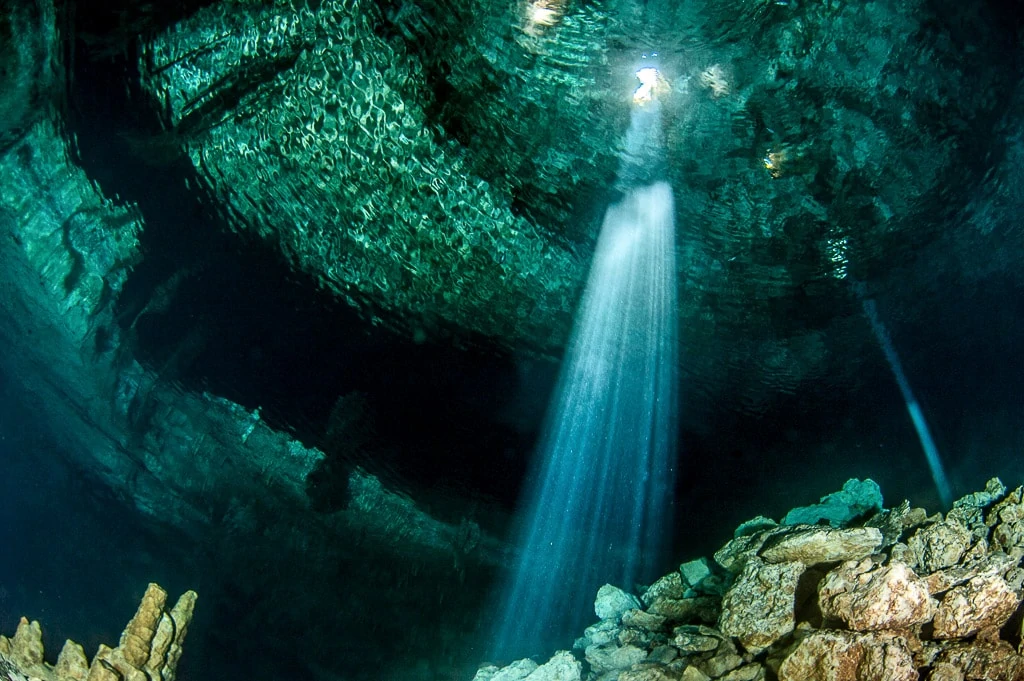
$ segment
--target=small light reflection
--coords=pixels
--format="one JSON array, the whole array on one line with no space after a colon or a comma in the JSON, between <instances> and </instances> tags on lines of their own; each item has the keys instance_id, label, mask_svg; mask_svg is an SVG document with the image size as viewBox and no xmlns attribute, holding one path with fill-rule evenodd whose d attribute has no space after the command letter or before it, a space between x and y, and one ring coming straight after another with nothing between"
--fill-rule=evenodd
<instances>
[{"instance_id":1,"label":"small light reflection","mask_svg":"<svg viewBox=\"0 0 1024 681\"><path fill-rule=\"evenodd\" d=\"M564 13L564 0L530 0L525 7L525 21L524 32L533 37L539 37L545 30L558 24Z\"/></svg>"},{"instance_id":2,"label":"small light reflection","mask_svg":"<svg viewBox=\"0 0 1024 681\"><path fill-rule=\"evenodd\" d=\"M641 83L634 92L633 97L634 104L641 106L649 103L669 90L668 82L656 67L650 66L645 66L636 71L636 77Z\"/></svg>"}]
</instances>

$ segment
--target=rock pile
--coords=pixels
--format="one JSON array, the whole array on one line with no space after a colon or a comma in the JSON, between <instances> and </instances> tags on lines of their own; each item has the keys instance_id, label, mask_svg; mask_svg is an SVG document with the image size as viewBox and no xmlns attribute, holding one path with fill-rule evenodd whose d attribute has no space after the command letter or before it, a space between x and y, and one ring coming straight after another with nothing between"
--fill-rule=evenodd
<instances>
[{"instance_id":1,"label":"rock pile","mask_svg":"<svg viewBox=\"0 0 1024 681\"><path fill-rule=\"evenodd\" d=\"M197 597L195 591L187 591L170 610L166 609L167 593L156 584L149 584L136 613L123 632L118 646L114 649L102 644L90 664L81 645L70 640L66 641L54 666L45 662L40 623L22 617L15 633L10 639L0 634L0 679L15 681L146 681L173 681Z\"/></svg>"},{"instance_id":2,"label":"rock pile","mask_svg":"<svg viewBox=\"0 0 1024 681\"><path fill-rule=\"evenodd\" d=\"M543 666L525 659L501 669L490 664L477 671L474 681L813 681L1023 681L1024 667L1020 606L1024 581L1024 486L1010 492L995 478L983 490L960 499L948 514L930 516L906 502L894 509L883 511L877 485L870 481L849 481L842 491L824 498L820 504L790 512L781 524L762 517L743 524L714 558L692 561L651 585L639 598L608 584L599 591L594 608L600 621L587 629L571 652L562 651Z\"/></svg>"}]
</instances>

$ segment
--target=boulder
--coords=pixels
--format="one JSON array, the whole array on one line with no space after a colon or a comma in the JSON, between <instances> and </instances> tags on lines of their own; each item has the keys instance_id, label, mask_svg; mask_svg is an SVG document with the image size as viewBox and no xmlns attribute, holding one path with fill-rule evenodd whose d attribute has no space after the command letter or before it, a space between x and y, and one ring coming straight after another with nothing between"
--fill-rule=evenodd
<instances>
[{"instance_id":1,"label":"boulder","mask_svg":"<svg viewBox=\"0 0 1024 681\"><path fill-rule=\"evenodd\" d=\"M569 651L560 651L542 665L538 667L526 677L524 681L582 681L582 665Z\"/></svg>"},{"instance_id":2,"label":"boulder","mask_svg":"<svg viewBox=\"0 0 1024 681\"><path fill-rule=\"evenodd\" d=\"M819 607L826 621L840 621L854 631L870 631L888 629L904 629L930 621L935 614L936 602L930 596L925 582L904 563L892 562L884 566L867 558L861 561L849 561L829 572L822 581L818 589Z\"/></svg>"},{"instance_id":3,"label":"boulder","mask_svg":"<svg viewBox=\"0 0 1024 681\"><path fill-rule=\"evenodd\" d=\"M795 595L799 579L806 567L800 562L769 564L752 557L722 600L722 611L718 621L718 628L725 634L736 637L749 650L756 653L766 648L793 630L795 623Z\"/></svg>"},{"instance_id":4,"label":"boulder","mask_svg":"<svg viewBox=\"0 0 1024 681\"><path fill-rule=\"evenodd\" d=\"M818 526L800 528L773 535L766 541L758 555L768 563L799 562L807 566L812 566L817 564L861 559L872 554L881 546L883 537L879 529L871 527L840 529Z\"/></svg>"},{"instance_id":5,"label":"boulder","mask_svg":"<svg viewBox=\"0 0 1024 681\"><path fill-rule=\"evenodd\" d=\"M939 604L934 617L934 635L936 639L962 638L974 635L986 627L1000 627L1009 619L1019 605L1020 599L1001 576L996 575L978 576L948 591Z\"/></svg>"},{"instance_id":6,"label":"boulder","mask_svg":"<svg viewBox=\"0 0 1024 681\"><path fill-rule=\"evenodd\" d=\"M820 630L808 635L783 661L778 672L778 681L918 681L919 676L906 641L903 637L887 632L862 633L828 630Z\"/></svg>"},{"instance_id":7,"label":"boulder","mask_svg":"<svg viewBox=\"0 0 1024 681\"><path fill-rule=\"evenodd\" d=\"M624 613L633 609L639 609L641 605L640 601L634 596L613 585L607 584L599 589L595 602L595 613L600 620L619 620Z\"/></svg>"}]
</instances>

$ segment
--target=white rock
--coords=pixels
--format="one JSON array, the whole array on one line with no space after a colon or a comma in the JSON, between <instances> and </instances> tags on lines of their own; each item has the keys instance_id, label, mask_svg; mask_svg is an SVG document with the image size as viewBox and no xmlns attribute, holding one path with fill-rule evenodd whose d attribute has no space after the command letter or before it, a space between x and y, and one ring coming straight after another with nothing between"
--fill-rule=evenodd
<instances>
[{"instance_id":1,"label":"white rock","mask_svg":"<svg viewBox=\"0 0 1024 681\"><path fill-rule=\"evenodd\" d=\"M639 647L631 645L621 646L615 643L591 646L586 649L585 654L587 660L596 671L610 671L627 669L635 664L645 661L648 653Z\"/></svg>"},{"instance_id":2,"label":"white rock","mask_svg":"<svg viewBox=\"0 0 1024 681\"><path fill-rule=\"evenodd\" d=\"M520 681L528 676L538 668L538 664L531 659L525 658L516 661L500 669L492 665L480 669L472 681Z\"/></svg>"},{"instance_id":3,"label":"white rock","mask_svg":"<svg viewBox=\"0 0 1024 681\"><path fill-rule=\"evenodd\" d=\"M549 661L539 667L525 678L525 681L581 681L582 673L582 666L569 651L559 651Z\"/></svg>"},{"instance_id":4,"label":"white rock","mask_svg":"<svg viewBox=\"0 0 1024 681\"><path fill-rule=\"evenodd\" d=\"M641 603L636 597L611 584L606 584L599 589L595 603L595 612L598 618L605 620L618 620L628 610L641 608Z\"/></svg>"}]
</instances>

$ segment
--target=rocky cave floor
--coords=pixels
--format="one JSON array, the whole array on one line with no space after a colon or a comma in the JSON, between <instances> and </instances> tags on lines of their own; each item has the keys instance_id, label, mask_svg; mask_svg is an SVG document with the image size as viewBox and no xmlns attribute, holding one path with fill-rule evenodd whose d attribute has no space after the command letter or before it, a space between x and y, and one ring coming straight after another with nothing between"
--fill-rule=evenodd
<instances>
[{"instance_id":1,"label":"rocky cave floor","mask_svg":"<svg viewBox=\"0 0 1024 681\"><path fill-rule=\"evenodd\" d=\"M824 497L818 505L793 510L779 523L761 516L742 524L729 542L710 559L693 560L655 582L638 597L611 585L601 587L594 605L599 622L587 628L570 651L560 651L542 665L525 658L503 668L490 665L480 668L473 681L766 681L966 681L1012 681L1024 678L1020 608L1024 578L1024 487L1009 491L994 478L984 490L961 498L945 516L904 504L884 511L876 484L850 480L842 491Z\"/></svg>"},{"instance_id":2,"label":"rocky cave floor","mask_svg":"<svg viewBox=\"0 0 1024 681\"><path fill-rule=\"evenodd\" d=\"M815 505L793 509L780 523L762 516L743 523L714 557L689 561L636 596L610 584L600 588L594 606L598 619L570 649L557 652L541 665L527 657L501 668L485 663L472 681L870 681L1012 681L1024 679L1021 603L1024 595L1024 486L1010 491L996 478L982 490L959 499L947 514L931 514L906 502L893 509L883 509L880 490L872 480L853 480ZM116 648L101 646L90 665L80 646L67 641L55 665L45 662L40 624L23 618L12 638L0 637L0 677L6 681L42 680L172 679L197 595L189 591L170 611L165 607L166 592L152 584Z\"/></svg>"}]
</instances>

